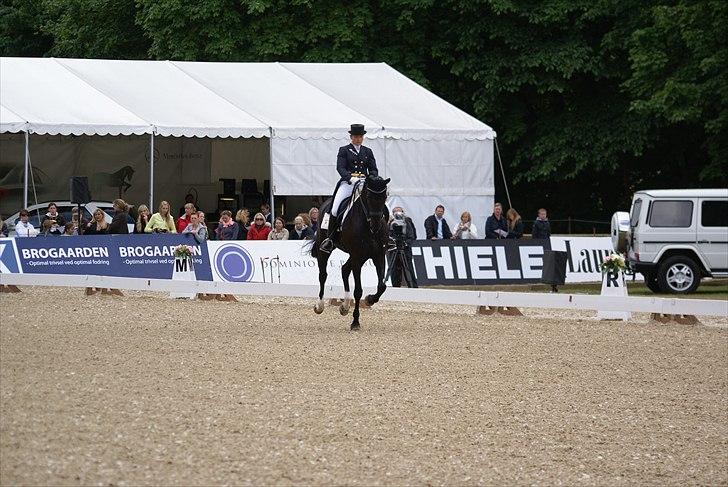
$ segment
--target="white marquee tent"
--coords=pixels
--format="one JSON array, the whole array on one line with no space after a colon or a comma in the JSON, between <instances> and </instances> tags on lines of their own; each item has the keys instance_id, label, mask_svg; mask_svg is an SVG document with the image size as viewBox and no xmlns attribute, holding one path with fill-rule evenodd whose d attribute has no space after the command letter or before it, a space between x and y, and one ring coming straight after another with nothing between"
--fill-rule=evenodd
<instances>
[{"instance_id":1,"label":"white marquee tent","mask_svg":"<svg viewBox=\"0 0 728 487\"><path fill-rule=\"evenodd\" d=\"M448 103L385 64L214 63L36 58L0 58L0 132L25 132L31 134L89 136L93 139L111 136L143 136L149 138L148 154L151 181L166 162L155 151L155 137L158 144L165 138L198 138L266 140L272 195L329 195L339 177L334 169L337 148L348 143L348 125L362 122L368 129L366 144L373 148L382 177L391 177L390 204L401 204L419 225L438 203L444 204L452 227L461 211L469 210L481 225L493 202L493 141L496 134L491 128ZM154 200L154 182L149 182L148 195L150 202ZM227 152L242 151L238 145ZM206 183L217 180L208 174Z\"/></svg>"}]
</instances>

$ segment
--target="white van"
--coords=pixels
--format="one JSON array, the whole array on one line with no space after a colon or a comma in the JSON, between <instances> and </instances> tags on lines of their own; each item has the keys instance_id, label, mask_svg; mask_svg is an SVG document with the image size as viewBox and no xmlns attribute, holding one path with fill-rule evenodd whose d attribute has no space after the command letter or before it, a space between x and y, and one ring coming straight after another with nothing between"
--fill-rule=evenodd
<instances>
[{"instance_id":1,"label":"white van","mask_svg":"<svg viewBox=\"0 0 728 487\"><path fill-rule=\"evenodd\" d=\"M682 189L678 190L643 190L634 194L627 228L619 223L623 218L620 213L614 214L612 234L617 252L626 252L630 266L634 271L643 274L647 286L654 292L674 293L689 293L696 290L702 277L728 277L728 189Z\"/></svg>"}]
</instances>

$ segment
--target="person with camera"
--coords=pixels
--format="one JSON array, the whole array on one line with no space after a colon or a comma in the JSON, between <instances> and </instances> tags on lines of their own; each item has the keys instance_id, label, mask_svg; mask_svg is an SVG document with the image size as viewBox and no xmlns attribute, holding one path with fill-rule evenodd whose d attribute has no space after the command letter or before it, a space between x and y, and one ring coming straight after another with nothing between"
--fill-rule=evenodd
<instances>
[{"instance_id":1,"label":"person with camera","mask_svg":"<svg viewBox=\"0 0 728 487\"><path fill-rule=\"evenodd\" d=\"M145 233L177 233L176 225L173 218L170 213L170 204L166 201L162 201L159 206L158 212L153 214L149 220L145 228Z\"/></svg>"},{"instance_id":2,"label":"person with camera","mask_svg":"<svg viewBox=\"0 0 728 487\"><path fill-rule=\"evenodd\" d=\"M392 248L388 250L387 258L388 262L388 279L391 275L392 287L401 287L403 276L407 287L418 288L415 276L411 246L412 242L417 238L415 226L410 218L406 216L404 210L399 206L393 208L389 228L390 239L394 244Z\"/></svg>"}]
</instances>

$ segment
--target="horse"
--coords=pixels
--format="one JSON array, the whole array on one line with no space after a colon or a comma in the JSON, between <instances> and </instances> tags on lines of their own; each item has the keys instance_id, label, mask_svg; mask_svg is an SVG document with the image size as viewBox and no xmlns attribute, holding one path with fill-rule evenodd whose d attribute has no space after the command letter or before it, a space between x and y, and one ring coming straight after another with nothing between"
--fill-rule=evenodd
<instances>
[{"instance_id":1,"label":"horse","mask_svg":"<svg viewBox=\"0 0 728 487\"><path fill-rule=\"evenodd\" d=\"M389 213L385 203L387 196L387 185L390 179L368 177L363 182L360 196L352 205L348 215L340 227L340 232L336 247L349 254L349 258L342 267L342 276L345 292L345 297L339 309L341 316L347 315L351 304L349 277L353 271L354 277L354 308L351 330L360 330L360 301L363 291L361 283L361 269L367 260L372 259L377 271L378 282L376 294L366 296L366 303L370 306L378 302L386 287L384 282L386 249L388 242L388 225ZM320 291L318 303L314 306L314 313L321 314L324 309L324 289L327 277L327 264L331 254L320 251L321 243L329 233L319 228L310 253L318 262ZM329 212L332 202L331 197L320 208L321 215Z\"/></svg>"}]
</instances>

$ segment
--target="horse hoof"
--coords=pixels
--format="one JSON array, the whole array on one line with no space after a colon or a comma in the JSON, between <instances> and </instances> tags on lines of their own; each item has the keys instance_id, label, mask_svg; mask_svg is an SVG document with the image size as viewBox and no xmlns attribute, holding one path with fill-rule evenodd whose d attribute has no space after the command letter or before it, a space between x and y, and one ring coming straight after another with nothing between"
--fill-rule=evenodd
<instances>
[{"instance_id":1,"label":"horse hoof","mask_svg":"<svg viewBox=\"0 0 728 487\"><path fill-rule=\"evenodd\" d=\"M318 305L315 305L313 309L316 314L321 314L323 311L323 307L319 307Z\"/></svg>"},{"instance_id":2,"label":"horse hoof","mask_svg":"<svg viewBox=\"0 0 728 487\"><path fill-rule=\"evenodd\" d=\"M373 295L367 295L365 299L366 305L370 307L372 306L376 303L375 299Z\"/></svg>"},{"instance_id":3,"label":"horse hoof","mask_svg":"<svg viewBox=\"0 0 728 487\"><path fill-rule=\"evenodd\" d=\"M342 316L344 316L348 315L349 309L348 307L344 307L342 304L339 308L339 311Z\"/></svg>"},{"instance_id":4,"label":"horse hoof","mask_svg":"<svg viewBox=\"0 0 728 487\"><path fill-rule=\"evenodd\" d=\"M360 329L360 324L356 323L352 323L351 326L351 331L359 331Z\"/></svg>"}]
</instances>

